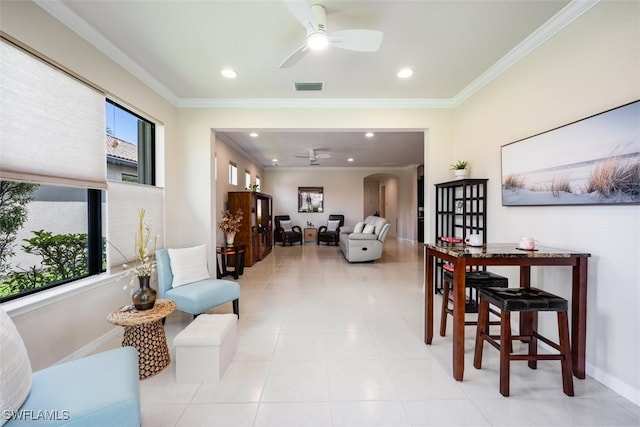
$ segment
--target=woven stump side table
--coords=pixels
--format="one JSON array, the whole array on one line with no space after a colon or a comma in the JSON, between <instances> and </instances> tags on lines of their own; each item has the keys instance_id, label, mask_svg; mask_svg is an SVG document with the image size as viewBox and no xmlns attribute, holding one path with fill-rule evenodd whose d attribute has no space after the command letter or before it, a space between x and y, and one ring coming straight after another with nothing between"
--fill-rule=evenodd
<instances>
[{"instance_id":1,"label":"woven stump side table","mask_svg":"<svg viewBox=\"0 0 640 427\"><path fill-rule=\"evenodd\" d=\"M112 324L124 327L124 334L122 346L131 346L137 349L139 357L139 379L144 379L153 376L167 367L170 363L170 356L167 344L165 332L161 321L176 309L176 304L169 300L157 299L153 308L145 311L138 311L132 306L124 306L111 312L106 318Z\"/></svg>"}]
</instances>

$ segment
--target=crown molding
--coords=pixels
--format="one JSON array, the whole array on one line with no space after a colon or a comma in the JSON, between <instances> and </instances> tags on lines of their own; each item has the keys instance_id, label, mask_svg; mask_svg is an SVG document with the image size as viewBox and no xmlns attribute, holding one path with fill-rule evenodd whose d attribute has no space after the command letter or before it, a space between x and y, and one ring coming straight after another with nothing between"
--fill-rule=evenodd
<instances>
[{"instance_id":1,"label":"crown molding","mask_svg":"<svg viewBox=\"0 0 640 427\"><path fill-rule=\"evenodd\" d=\"M460 105L481 89L497 78L544 43L579 17L601 1L602 0L574 0L515 47L450 100L455 107Z\"/></svg>"},{"instance_id":2,"label":"crown molding","mask_svg":"<svg viewBox=\"0 0 640 427\"><path fill-rule=\"evenodd\" d=\"M430 108L455 108L451 99L438 99L408 98L404 99L390 98L267 98L221 98L217 99L203 98L182 98L176 106L180 108L235 108L239 109L258 108L272 108L276 109L299 108L311 108L316 109L327 108L336 109L343 108L347 109L356 108L395 108L417 109Z\"/></svg>"},{"instance_id":3,"label":"crown molding","mask_svg":"<svg viewBox=\"0 0 640 427\"><path fill-rule=\"evenodd\" d=\"M143 82L159 95L175 106L177 106L180 98L160 82L135 61L133 60L113 44L63 3L59 0L34 0L32 1L47 12L120 66Z\"/></svg>"},{"instance_id":4,"label":"crown molding","mask_svg":"<svg viewBox=\"0 0 640 427\"><path fill-rule=\"evenodd\" d=\"M369 108L439 109L456 108L484 87L490 83L572 22L602 0L573 0L564 8L453 97L448 99L408 98L403 99L381 98L247 98L180 98L88 24L59 0L34 0L35 3L148 86L173 105L179 108L223 108L248 109L252 108L267 109L307 108L312 109Z\"/></svg>"}]
</instances>

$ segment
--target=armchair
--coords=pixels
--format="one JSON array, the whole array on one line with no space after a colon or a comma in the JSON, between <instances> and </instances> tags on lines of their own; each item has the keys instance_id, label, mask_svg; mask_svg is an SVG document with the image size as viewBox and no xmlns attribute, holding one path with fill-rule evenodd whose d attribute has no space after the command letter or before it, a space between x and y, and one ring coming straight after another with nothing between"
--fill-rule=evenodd
<instances>
[{"instance_id":1,"label":"armchair","mask_svg":"<svg viewBox=\"0 0 640 427\"><path fill-rule=\"evenodd\" d=\"M318 246L322 242L329 244L333 243L337 246L339 242L340 231L340 227L344 226L344 215L330 214L328 221L327 226L320 226L318 230L317 236L317 240Z\"/></svg>"},{"instance_id":2,"label":"armchair","mask_svg":"<svg viewBox=\"0 0 640 427\"><path fill-rule=\"evenodd\" d=\"M139 375L138 370L138 353L134 347L121 347L55 365L33 372L27 351L21 336L9 316L0 307L0 353L2 361L0 365L0 408L3 412L0 424L6 427L33 426L111 426L141 426ZM38 418L44 413L56 414L56 418Z\"/></svg>"},{"instance_id":3,"label":"armchair","mask_svg":"<svg viewBox=\"0 0 640 427\"><path fill-rule=\"evenodd\" d=\"M289 215L279 215L274 217L275 227L274 236L275 242L281 242L284 247L288 243L293 246L293 243L299 242L303 246L303 232L299 225L291 225L291 220Z\"/></svg>"},{"instance_id":4,"label":"armchair","mask_svg":"<svg viewBox=\"0 0 640 427\"><path fill-rule=\"evenodd\" d=\"M177 310L193 314L194 317L210 309L228 302L232 302L234 313L239 316L239 305L240 287L236 282L228 280L210 278L206 265L206 254L203 247L181 249L183 250L189 261L187 266L183 261L179 265L177 256L172 260L168 249L157 250L156 254L158 277L158 297L175 301ZM175 283L175 272L178 276L179 282ZM185 269L190 270L185 277ZM190 251L194 252L189 260ZM194 275L193 271L200 272Z\"/></svg>"}]
</instances>

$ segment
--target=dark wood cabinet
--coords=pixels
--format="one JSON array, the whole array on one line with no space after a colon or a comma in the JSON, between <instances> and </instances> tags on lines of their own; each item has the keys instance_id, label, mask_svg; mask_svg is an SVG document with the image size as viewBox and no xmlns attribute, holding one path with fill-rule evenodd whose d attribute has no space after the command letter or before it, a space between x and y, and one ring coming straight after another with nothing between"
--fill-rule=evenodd
<instances>
[{"instance_id":1,"label":"dark wood cabinet","mask_svg":"<svg viewBox=\"0 0 640 427\"><path fill-rule=\"evenodd\" d=\"M487 179L463 179L435 184L436 189L435 212L435 239L442 241L443 237L459 238L463 241L470 234L481 234L483 244L486 243L487 227L486 221L487 205ZM442 270L444 263L438 260L435 270L435 290L442 290Z\"/></svg>"},{"instance_id":2,"label":"dark wood cabinet","mask_svg":"<svg viewBox=\"0 0 640 427\"><path fill-rule=\"evenodd\" d=\"M243 218L242 225L239 232L235 235L235 245L245 245L245 266L250 267L255 263L265 258L272 251L272 196L267 194L249 191L241 191L239 192L228 192L228 198L227 209L234 213L238 208L243 211Z\"/></svg>"}]
</instances>

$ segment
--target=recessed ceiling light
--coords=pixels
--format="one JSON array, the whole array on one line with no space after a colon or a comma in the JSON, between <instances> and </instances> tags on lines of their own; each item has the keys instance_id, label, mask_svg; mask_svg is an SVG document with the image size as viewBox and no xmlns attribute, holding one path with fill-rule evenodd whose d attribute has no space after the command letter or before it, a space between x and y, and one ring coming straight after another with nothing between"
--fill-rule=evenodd
<instances>
[{"instance_id":1,"label":"recessed ceiling light","mask_svg":"<svg viewBox=\"0 0 640 427\"><path fill-rule=\"evenodd\" d=\"M223 76L226 78L232 79L237 77L237 73L233 70L229 68L226 68L221 71L222 76Z\"/></svg>"},{"instance_id":2,"label":"recessed ceiling light","mask_svg":"<svg viewBox=\"0 0 640 427\"><path fill-rule=\"evenodd\" d=\"M352 162L355 160L352 158L348 158L348 160L347 158L348 162Z\"/></svg>"},{"instance_id":3,"label":"recessed ceiling light","mask_svg":"<svg viewBox=\"0 0 640 427\"><path fill-rule=\"evenodd\" d=\"M375 135L374 134L373 132L367 132L366 134L365 132L365 137L370 138L371 138Z\"/></svg>"},{"instance_id":4,"label":"recessed ceiling light","mask_svg":"<svg viewBox=\"0 0 640 427\"><path fill-rule=\"evenodd\" d=\"M250 137L254 138L258 137L258 133L254 132L252 132L248 135L250 135Z\"/></svg>"},{"instance_id":5,"label":"recessed ceiling light","mask_svg":"<svg viewBox=\"0 0 640 427\"><path fill-rule=\"evenodd\" d=\"M402 69L398 71L397 76L400 78L407 78L412 76L413 74L413 70L410 68L402 68Z\"/></svg>"},{"instance_id":6,"label":"recessed ceiling light","mask_svg":"<svg viewBox=\"0 0 640 427\"><path fill-rule=\"evenodd\" d=\"M277 163L278 161L278 159L277 158L273 158L272 161L273 163Z\"/></svg>"}]
</instances>

